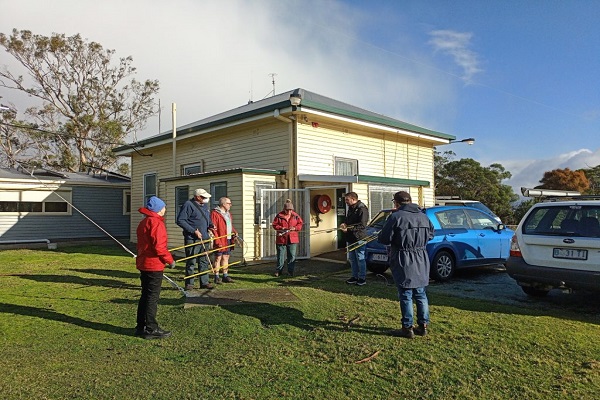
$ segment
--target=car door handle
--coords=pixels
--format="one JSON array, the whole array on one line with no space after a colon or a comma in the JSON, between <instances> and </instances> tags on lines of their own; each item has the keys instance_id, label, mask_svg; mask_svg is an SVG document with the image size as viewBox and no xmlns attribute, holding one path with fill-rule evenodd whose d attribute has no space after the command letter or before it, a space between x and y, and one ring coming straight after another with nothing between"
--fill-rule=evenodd
<instances>
[{"instance_id":1,"label":"car door handle","mask_svg":"<svg viewBox=\"0 0 600 400\"><path fill-rule=\"evenodd\" d=\"M479 236L481 237L485 237L486 236L485 233L480 233Z\"/></svg>"}]
</instances>

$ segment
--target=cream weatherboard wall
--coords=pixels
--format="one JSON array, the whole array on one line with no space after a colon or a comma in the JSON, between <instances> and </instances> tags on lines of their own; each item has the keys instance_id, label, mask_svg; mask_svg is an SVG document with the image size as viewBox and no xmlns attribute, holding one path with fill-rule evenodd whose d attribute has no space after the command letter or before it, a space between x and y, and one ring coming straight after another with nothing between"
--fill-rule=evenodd
<instances>
[{"instance_id":1,"label":"cream weatherboard wall","mask_svg":"<svg viewBox=\"0 0 600 400\"><path fill-rule=\"evenodd\" d=\"M298 174L335 175L335 157L358 160L359 174L363 175L412 180L418 180L429 181L431 186L422 188L420 196L417 188L411 188L411 193L416 203L421 197L422 205L434 205L433 184L434 177L433 162L433 150L431 142L422 141L393 133L379 133L357 130L350 130L336 126L321 123L316 127L306 124L298 124ZM353 184L353 190L359 194L359 198L368 199L368 188Z\"/></svg>"}]
</instances>

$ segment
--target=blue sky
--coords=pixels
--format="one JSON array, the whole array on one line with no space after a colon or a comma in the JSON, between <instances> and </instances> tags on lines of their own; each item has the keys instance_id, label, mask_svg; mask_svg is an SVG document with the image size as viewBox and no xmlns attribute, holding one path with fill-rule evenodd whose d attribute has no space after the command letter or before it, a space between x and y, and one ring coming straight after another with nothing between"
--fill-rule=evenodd
<instances>
[{"instance_id":1,"label":"blue sky","mask_svg":"<svg viewBox=\"0 0 600 400\"><path fill-rule=\"evenodd\" d=\"M459 158L473 158L485 166L498 161L514 175L507 183L515 187L535 185L547 170L569 167L573 169L600 164L600 34L597 21L600 16L600 0L452 1L299 1L175 0L168 2L151 0L105 1L33 0L0 0L0 32L8 33L13 27L47 35L55 31L69 35L77 33L116 51L119 56L132 56L140 79L158 79L161 83L162 131L170 127L170 103L176 102L178 126L266 97L272 90L270 73L275 73L276 93L300 87L386 115L462 138L476 137L475 145L454 144L438 150L453 150ZM28 101L0 87L0 97L24 108ZM158 133L158 117L136 136L142 138ZM0 63L15 67L4 54Z\"/></svg>"}]
</instances>

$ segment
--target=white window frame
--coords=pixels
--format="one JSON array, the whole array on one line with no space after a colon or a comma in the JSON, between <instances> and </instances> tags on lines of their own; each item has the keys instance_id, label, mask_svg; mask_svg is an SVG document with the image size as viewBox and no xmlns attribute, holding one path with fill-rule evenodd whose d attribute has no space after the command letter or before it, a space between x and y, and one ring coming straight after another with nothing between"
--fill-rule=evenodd
<instances>
[{"instance_id":1,"label":"white window frame","mask_svg":"<svg viewBox=\"0 0 600 400\"><path fill-rule=\"evenodd\" d=\"M130 215L131 213L131 189L124 189L123 192L123 215Z\"/></svg>"},{"instance_id":2,"label":"white window frame","mask_svg":"<svg viewBox=\"0 0 600 400\"><path fill-rule=\"evenodd\" d=\"M203 162L203 160L200 161L195 163L181 165L181 175L184 176L192 175L205 172L204 171ZM193 169L194 168L198 168L198 172L189 172L189 169Z\"/></svg>"},{"instance_id":3,"label":"white window frame","mask_svg":"<svg viewBox=\"0 0 600 400\"><path fill-rule=\"evenodd\" d=\"M358 161L357 159L353 159L341 157L334 157L334 175L345 176L354 176L358 175ZM338 163L346 163L351 164L351 173L350 175L344 174L341 173L340 169L341 169L338 165Z\"/></svg>"}]
</instances>

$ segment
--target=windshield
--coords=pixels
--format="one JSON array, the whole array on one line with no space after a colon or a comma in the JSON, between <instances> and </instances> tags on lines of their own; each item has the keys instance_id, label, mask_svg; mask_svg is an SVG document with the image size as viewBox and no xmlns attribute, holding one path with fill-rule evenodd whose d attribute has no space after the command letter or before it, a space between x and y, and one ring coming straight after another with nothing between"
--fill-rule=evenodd
<instances>
[{"instance_id":1,"label":"windshield","mask_svg":"<svg viewBox=\"0 0 600 400\"><path fill-rule=\"evenodd\" d=\"M538 207L531 212L524 223L522 229L524 234L535 235L581 236L590 237L600 237L600 206L585 206L574 204L573 205Z\"/></svg>"},{"instance_id":2,"label":"windshield","mask_svg":"<svg viewBox=\"0 0 600 400\"><path fill-rule=\"evenodd\" d=\"M391 210L383 210L385 211L381 211L369 222L368 226L373 228L382 229L386 220L392 212Z\"/></svg>"}]
</instances>

